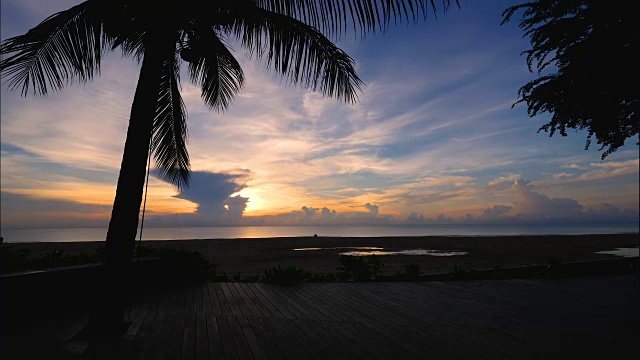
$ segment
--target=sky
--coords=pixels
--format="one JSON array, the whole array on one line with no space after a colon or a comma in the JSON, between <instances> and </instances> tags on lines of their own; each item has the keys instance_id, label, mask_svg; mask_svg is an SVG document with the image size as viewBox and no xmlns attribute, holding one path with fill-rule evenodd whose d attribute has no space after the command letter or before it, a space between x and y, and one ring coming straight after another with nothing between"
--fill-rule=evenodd
<instances>
[{"instance_id":1,"label":"sky","mask_svg":"<svg viewBox=\"0 0 640 360\"><path fill-rule=\"evenodd\" d=\"M528 71L522 52L530 47L515 21L500 27L502 10L519 2L470 0L422 23L393 25L387 33L369 35L363 40L349 34L336 43L354 59L357 72L364 83L357 104L349 104L291 85L236 46L232 49L244 68L246 83L226 113L211 112L183 71L182 94L188 113L188 148L193 172L190 188L181 192L151 174L145 226L286 225L315 224L339 225L360 224L638 222L639 205L639 155L634 139L602 161L596 144L585 151L586 131L570 131L566 138L536 132L551 117L547 113L529 119L524 103L513 107L519 87L537 76ZM2 84L1 99L1 220L1 228L106 227L110 216L139 64L116 51L103 58L100 76L86 84L72 84L46 97L21 96ZM51 14L79 3L72 0L1 0L1 40L24 33Z\"/></svg>"}]
</instances>

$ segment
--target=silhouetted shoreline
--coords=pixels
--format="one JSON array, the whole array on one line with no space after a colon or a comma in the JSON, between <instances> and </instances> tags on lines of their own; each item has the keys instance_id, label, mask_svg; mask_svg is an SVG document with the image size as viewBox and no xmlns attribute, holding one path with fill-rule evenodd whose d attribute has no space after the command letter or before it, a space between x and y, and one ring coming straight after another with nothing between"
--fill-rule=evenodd
<instances>
[{"instance_id":1,"label":"silhouetted shoreline","mask_svg":"<svg viewBox=\"0 0 640 360\"><path fill-rule=\"evenodd\" d=\"M469 254L460 256L397 255L380 257L384 265L383 274L391 274L402 270L405 265L411 263L419 265L423 274L447 273L456 268L468 270L484 270L499 267L503 268L544 265L552 258L563 263L620 258L610 254L599 254L595 252L624 247L638 247L640 234L599 234L598 235L546 236L511 236L455 237L434 236L424 237L312 237L245 239L211 239L144 241L142 245L153 248L186 248L200 251L218 266L218 273L250 275L262 274L264 270L277 265L295 265L314 272L333 272L338 265L339 254L349 247L374 247L392 251L419 249L463 251ZM33 254L55 250L63 250L66 254L90 253L105 242L84 242L54 243L12 243L11 247L27 249ZM296 251L301 248L320 248L320 250Z\"/></svg>"}]
</instances>

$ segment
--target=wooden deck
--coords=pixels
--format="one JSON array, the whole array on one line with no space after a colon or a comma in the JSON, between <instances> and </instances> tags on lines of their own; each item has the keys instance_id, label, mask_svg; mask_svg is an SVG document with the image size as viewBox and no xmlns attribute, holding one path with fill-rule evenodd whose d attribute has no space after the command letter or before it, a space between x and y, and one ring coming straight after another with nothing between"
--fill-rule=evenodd
<instances>
[{"instance_id":1,"label":"wooden deck","mask_svg":"<svg viewBox=\"0 0 640 360\"><path fill-rule=\"evenodd\" d=\"M260 283L213 283L161 293L148 294L132 307L130 317L131 325L120 342L94 347L80 339L66 339L63 352L70 358L143 359L397 359L482 359L615 358L635 352L640 326L637 276L612 276L561 280L500 280L464 282L393 282L305 284L297 287L284 287Z\"/></svg>"}]
</instances>

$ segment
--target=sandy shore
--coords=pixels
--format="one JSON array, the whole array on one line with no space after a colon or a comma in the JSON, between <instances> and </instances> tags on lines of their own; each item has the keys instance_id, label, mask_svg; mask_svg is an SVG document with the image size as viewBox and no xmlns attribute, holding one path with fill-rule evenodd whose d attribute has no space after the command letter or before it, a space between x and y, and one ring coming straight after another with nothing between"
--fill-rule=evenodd
<instances>
[{"instance_id":1,"label":"sandy shore","mask_svg":"<svg viewBox=\"0 0 640 360\"><path fill-rule=\"evenodd\" d=\"M339 253L346 251L345 247L377 247L392 251L416 249L450 250L467 252L467 255L445 257L405 255L381 256L385 274L402 271L405 264L411 263L418 264L424 274L451 272L454 266L477 270L492 269L497 266L504 268L546 264L549 257L559 258L563 262L585 261L616 258L614 255L596 254L597 251L609 250L619 247L638 247L640 240L639 234L617 234L613 235L540 236L460 237L385 237L363 238L339 237L301 237L291 238L184 240L164 241L145 241L143 246L154 247L187 248L199 250L219 266L219 273L251 275L261 274L265 269L278 265L296 265L315 272L333 272L338 265ZM71 243L32 243L10 244L16 247L29 249L34 254L61 248L67 253L91 252L103 242L75 242ZM315 251L296 251L295 248L323 248Z\"/></svg>"}]
</instances>

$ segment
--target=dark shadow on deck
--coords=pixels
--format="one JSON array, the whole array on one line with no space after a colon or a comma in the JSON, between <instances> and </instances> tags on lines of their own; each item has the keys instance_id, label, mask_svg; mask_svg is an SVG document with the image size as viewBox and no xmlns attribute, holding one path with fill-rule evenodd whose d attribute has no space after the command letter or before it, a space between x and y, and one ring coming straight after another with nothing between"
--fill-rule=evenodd
<instances>
[{"instance_id":1,"label":"dark shadow on deck","mask_svg":"<svg viewBox=\"0 0 640 360\"><path fill-rule=\"evenodd\" d=\"M68 358L141 359L458 359L614 358L633 353L640 326L637 275L555 280L495 280L464 282L393 282L305 284L298 287L284 287L259 283L208 283L186 288L145 293L131 309L131 324L120 341L91 347L86 340L71 336L63 330L81 328L82 316L74 318L77 322L57 328L61 332L56 346L53 342L42 343ZM25 357L39 353L37 334L28 339L3 335L5 341L13 341L15 354Z\"/></svg>"}]
</instances>

